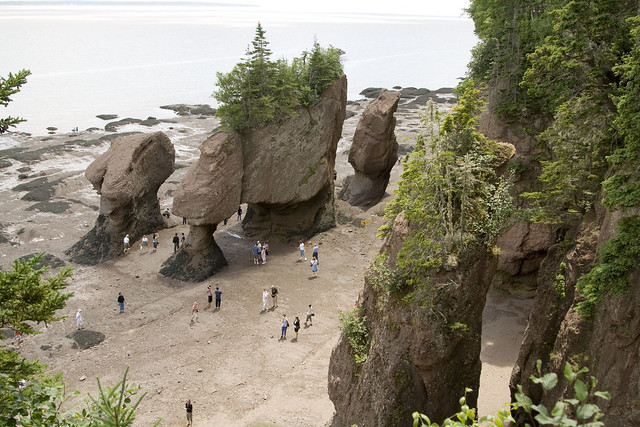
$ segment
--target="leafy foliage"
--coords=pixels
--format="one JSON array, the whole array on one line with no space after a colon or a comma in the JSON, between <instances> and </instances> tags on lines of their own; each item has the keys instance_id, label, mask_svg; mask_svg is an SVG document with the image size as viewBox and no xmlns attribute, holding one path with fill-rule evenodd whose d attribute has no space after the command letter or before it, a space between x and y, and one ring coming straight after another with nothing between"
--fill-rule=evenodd
<instances>
[{"instance_id":1,"label":"leafy foliage","mask_svg":"<svg viewBox=\"0 0 640 427\"><path fill-rule=\"evenodd\" d=\"M628 208L640 205L640 178L636 170L640 164L640 108L638 101L640 94L640 18L634 17L627 20L628 24L632 26L630 33L634 48L626 55L618 66L614 67L613 71L621 77L620 89L617 94L616 103L618 114L614 122L615 129L619 132L623 143L607 159L616 172L602 183L606 194L602 204L611 209L618 208Z\"/></svg>"},{"instance_id":2,"label":"leafy foliage","mask_svg":"<svg viewBox=\"0 0 640 427\"><path fill-rule=\"evenodd\" d=\"M99 427L107 426L118 427L124 427L133 425L136 409L146 393L139 397L136 402L132 404L132 398L137 395L139 387L134 384L126 384L127 368L121 381L112 388L103 389L98 378L99 395L97 399L90 396L85 408L80 412L62 409L63 404L73 395L77 395L78 391L67 396L61 373L51 376L42 374L21 383L14 382L6 374L0 374L0 421L3 426L48 426ZM160 419L154 424L159 425Z\"/></svg>"},{"instance_id":3,"label":"leafy foliage","mask_svg":"<svg viewBox=\"0 0 640 427\"><path fill-rule=\"evenodd\" d=\"M367 360L368 350L370 342L369 337L369 333L365 323L367 319L362 308L358 307L348 312L339 311L339 316L341 323L342 336L349 344L353 352L354 362L358 365L363 363Z\"/></svg>"},{"instance_id":4,"label":"leafy foliage","mask_svg":"<svg viewBox=\"0 0 640 427\"><path fill-rule=\"evenodd\" d=\"M489 140L476 130L478 114L483 104L473 80L469 79L459 86L459 103L442 121L435 111L432 103L421 120L425 130L420 141L428 141L428 146L423 146L414 151L406 163L395 199L388 204L385 215L389 220L394 220L401 211L411 226L412 232L404 241L396 260L396 267L405 278L406 284L413 285L430 270L442 267L455 268L461 255L474 245L492 242L499 233L513 211L509 180L497 180L493 169L497 148L494 142ZM390 231L388 227L379 231L383 233Z\"/></svg>"},{"instance_id":5,"label":"leafy foliage","mask_svg":"<svg viewBox=\"0 0 640 427\"><path fill-rule=\"evenodd\" d=\"M607 392L596 391L597 381L592 375L586 382L581 379L582 375L588 372L588 368L575 369L567 362L564 369L564 375L576 398L562 399L555 403L551 410L541 404L534 404L531 398L523 393L521 384L510 407L514 410L522 410L529 419L522 424L526 427L538 425L549 425L559 427L587 426L592 427L601 427L605 425L600 421L604 415L595 403L591 403L597 398L608 400L611 395ZM420 427L428 426L433 427L445 426L458 427L470 426L477 427L502 427L516 422L507 409L499 411L496 416L484 416L478 420L476 410L466 405L466 397L462 397L460 401L461 408L459 412L448 418L440 424L432 422L429 417L418 412L413 412L413 427ZM542 363L538 359L537 364L538 376L532 375L530 379L533 383L541 385L545 394L554 389L558 383L558 377L556 373L550 373L542 374L541 367ZM466 393L473 391L467 387Z\"/></svg>"},{"instance_id":6,"label":"leafy foliage","mask_svg":"<svg viewBox=\"0 0 640 427\"><path fill-rule=\"evenodd\" d=\"M11 96L19 92L22 85L26 84L27 78L31 73L29 70L24 69L15 74L9 73L8 77L0 77L0 105L6 107L11 100L10 96ZM14 126L19 123L26 121L21 118L14 118L9 116L5 118L0 118L0 134L5 133L9 128Z\"/></svg>"},{"instance_id":7,"label":"leafy foliage","mask_svg":"<svg viewBox=\"0 0 640 427\"><path fill-rule=\"evenodd\" d=\"M539 424L565 427L574 426L604 427L604 423L599 421L604 415L596 404L590 402L596 398L610 399L610 393L596 391L597 381L592 375L585 383L580 377L589 371L586 367L576 370L567 362L564 369L564 376L574 393L575 398L563 399L555 403L552 410L541 404L534 404L532 400L522 392L522 385L518 385L518 391L515 395L514 409L521 409L532 423L524 423L527 426ZM531 375L532 382L541 385L545 394L555 388L558 382L557 373L542 374L541 367L542 363L538 359L537 364L538 376Z\"/></svg>"},{"instance_id":8,"label":"leafy foliage","mask_svg":"<svg viewBox=\"0 0 640 427\"><path fill-rule=\"evenodd\" d=\"M132 399L138 394L140 387L134 384L127 384L126 379L129 367L127 367L124 374L123 379L112 388L103 389L99 379L97 379L99 391L99 395L96 399L89 395L90 402L88 403L87 408L77 415L80 419L86 421L79 424L94 427L103 426L124 427L133 425L135 418L135 411L138 406L146 394L146 392L141 395L134 403ZM159 419L154 425L158 425L160 421Z\"/></svg>"},{"instance_id":9,"label":"leafy foliage","mask_svg":"<svg viewBox=\"0 0 640 427\"><path fill-rule=\"evenodd\" d=\"M48 271L47 267L35 269L45 254L39 253L27 261L15 260L13 264L13 269L8 271L0 271L0 327L9 327L13 329L18 329L24 334L38 333L31 322L50 322L60 319L55 316L55 311L64 307L67 301L73 294L60 292L68 286L67 280L72 275L72 268L62 268L56 276L42 277Z\"/></svg>"},{"instance_id":10,"label":"leafy foliage","mask_svg":"<svg viewBox=\"0 0 640 427\"><path fill-rule=\"evenodd\" d=\"M266 37L266 33L259 22L252 43L246 51L244 61L238 64L228 73L217 73L217 89L212 96L221 104L217 111L223 126L239 132L253 126L262 126L272 122L282 121L296 113L296 109L301 106L308 107L314 104L322 92L337 78L343 74L340 58L344 51L334 47L322 48L316 40L311 52L304 52L301 58L294 59L290 66L284 58L273 62Z\"/></svg>"},{"instance_id":11,"label":"leafy foliage","mask_svg":"<svg viewBox=\"0 0 640 427\"><path fill-rule=\"evenodd\" d=\"M136 395L139 388L133 385L126 384L127 369L121 381L113 388L103 389L98 379L100 395L95 399L90 396L91 403L80 413L62 409L62 405L68 399L61 373L50 375L45 373L46 366L38 361L31 361L22 358L18 352L0 349L0 426L48 426L52 425L88 427L109 426L131 426L135 417L135 411L144 394L132 405L131 398ZM32 322L51 322L60 318L54 315L57 310L64 308L72 293L61 293L69 284L65 281L71 276L72 270L64 267L56 276L42 277L48 271L47 267L35 268L42 260L44 253L39 253L27 261L15 260L11 271L0 271L0 312L1 326L20 329L23 334L37 334Z\"/></svg>"},{"instance_id":12,"label":"leafy foliage","mask_svg":"<svg viewBox=\"0 0 640 427\"><path fill-rule=\"evenodd\" d=\"M640 256L640 216L636 215L620 219L617 224L618 230L618 235L606 243L600 252L598 264L591 269L587 274L578 279L577 286L577 291L587 299L578 303L576 310L585 317L591 317L596 304L607 294L617 296L625 294L630 288L629 274L631 270L637 267L637 261Z\"/></svg>"}]
</instances>

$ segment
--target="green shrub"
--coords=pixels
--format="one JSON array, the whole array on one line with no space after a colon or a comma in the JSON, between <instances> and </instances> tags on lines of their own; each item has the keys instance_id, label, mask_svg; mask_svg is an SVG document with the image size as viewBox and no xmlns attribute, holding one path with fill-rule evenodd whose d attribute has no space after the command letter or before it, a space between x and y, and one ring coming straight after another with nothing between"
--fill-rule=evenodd
<instances>
[{"instance_id":1,"label":"green shrub","mask_svg":"<svg viewBox=\"0 0 640 427\"><path fill-rule=\"evenodd\" d=\"M340 311L339 316L341 323L342 337L348 342L352 349L354 361L357 365L364 363L367 359L369 345L370 343L368 330L365 324L366 320L366 316L363 315L364 310L360 307L359 307L347 312Z\"/></svg>"},{"instance_id":2,"label":"green shrub","mask_svg":"<svg viewBox=\"0 0 640 427\"><path fill-rule=\"evenodd\" d=\"M629 273L636 267L640 253L640 218L637 214L629 217L621 218L618 222L618 235L606 243L600 253L598 263L585 275L578 279L577 291L587 299L577 304L576 311L587 318L592 316L596 304L607 294L618 296L627 293L631 286L629 279Z\"/></svg>"}]
</instances>

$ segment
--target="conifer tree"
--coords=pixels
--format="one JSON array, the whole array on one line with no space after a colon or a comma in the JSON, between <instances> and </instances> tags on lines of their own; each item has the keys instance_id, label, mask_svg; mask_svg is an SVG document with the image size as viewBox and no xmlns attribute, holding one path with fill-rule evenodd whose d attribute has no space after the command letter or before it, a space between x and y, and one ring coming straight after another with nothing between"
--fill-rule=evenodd
<instances>
[{"instance_id":1,"label":"conifer tree","mask_svg":"<svg viewBox=\"0 0 640 427\"><path fill-rule=\"evenodd\" d=\"M10 96L19 92L20 88L27 82L27 77L31 74L29 70L24 69L15 74L9 73L8 77L0 77L0 105L6 107L11 100ZM17 124L25 121L26 119L10 117L0 118L0 134L5 133L9 128L14 126Z\"/></svg>"}]
</instances>

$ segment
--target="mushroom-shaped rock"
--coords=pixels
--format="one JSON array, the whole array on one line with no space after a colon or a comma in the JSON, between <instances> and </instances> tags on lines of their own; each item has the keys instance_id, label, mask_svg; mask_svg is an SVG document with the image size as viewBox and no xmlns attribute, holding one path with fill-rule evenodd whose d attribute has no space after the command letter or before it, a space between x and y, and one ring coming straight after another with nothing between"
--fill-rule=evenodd
<instances>
[{"instance_id":1,"label":"mushroom-shaped rock","mask_svg":"<svg viewBox=\"0 0 640 427\"><path fill-rule=\"evenodd\" d=\"M189 220L190 230L184 245L173 256L163 263L160 273L168 277L184 280L202 281L228 264L213 236L219 222L233 214L237 209L241 200L243 169L242 147L238 135L226 132L218 132L203 142L200 148L201 154L197 162L191 166L175 192L172 212Z\"/></svg>"},{"instance_id":2,"label":"mushroom-shaped rock","mask_svg":"<svg viewBox=\"0 0 640 427\"><path fill-rule=\"evenodd\" d=\"M241 201L243 173L243 160L242 147L240 140L236 134L225 132L218 132L200 144L200 150L201 154L197 162L190 167L174 194L173 213L179 216L189 219L189 223L195 225L212 224L216 225L236 212Z\"/></svg>"},{"instance_id":3,"label":"mushroom-shaped rock","mask_svg":"<svg viewBox=\"0 0 640 427\"><path fill-rule=\"evenodd\" d=\"M341 197L352 205L368 207L378 202L384 194L390 177L390 173L397 159L398 146L394 132L396 121L394 114L397 108L400 97L400 92L382 90L378 98L365 109L355 131L351 148L349 154L349 161L356 173L342 192Z\"/></svg>"},{"instance_id":4,"label":"mushroom-shaped rock","mask_svg":"<svg viewBox=\"0 0 640 427\"><path fill-rule=\"evenodd\" d=\"M213 234L217 228L217 224L209 224L197 225L191 224L188 235L183 246L168 259L163 264L159 272L165 276L186 281L202 281L208 278L228 264L222 251L214 240Z\"/></svg>"},{"instance_id":5,"label":"mushroom-shaped rock","mask_svg":"<svg viewBox=\"0 0 640 427\"><path fill-rule=\"evenodd\" d=\"M243 225L244 231L249 235L267 235L289 240L323 231L335 225L333 175L337 145L340 138L346 111L346 100L347 84L346 77L342 76L324 91L317 103L307 109L300 109L297 115L284 122L252 130L244 141L244 172L242 201L250 204Z\"/></svg>"},{"instance_id":6,"label":"mushroom-shaped rock","mask_svg":"<svg viewBox=\"0 0 640 427\"><path fill-rule=\"evenodd\" d=\"M138 134L122 136L113 140L109 149L99 157L87 168L85 175L100 195L100 208L95 227L67 251L72 260L82 264L95 264L123 253L123 239L127 234L132 243L146 234L150 234L165 227L160 211L157 195L159 187L173 173L175 158L174 146L168 137L161 132L150 134Z\"/></svg>"}]
</instances>

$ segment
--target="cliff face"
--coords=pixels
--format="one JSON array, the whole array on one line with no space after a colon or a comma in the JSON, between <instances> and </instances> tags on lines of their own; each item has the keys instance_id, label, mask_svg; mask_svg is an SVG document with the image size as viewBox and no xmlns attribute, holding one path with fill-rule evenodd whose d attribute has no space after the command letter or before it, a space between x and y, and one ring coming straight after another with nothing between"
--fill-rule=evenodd
<instances>
[{"instance_id":1,"label":"cliff face","mask_svg":"<svg viewBox=\"0 0 640 427\"><path fill-rule=\"evenodd\" d=\"M553 372L562 372L565 362L589 368L589 374L598 379L597 389L610 392L612 399L607 401L600 399L595 402L605 412L604 425L637 426L640 422L638 400L640 396L640 317L640 271L637 267L630 275L630 293L618 296L605 296L596 306L592 318L585 318L575 311L577 304L585 299L576 292L577 280L590 270L606 243L617 235L616 224L620 218L638 215L639 209L622 212L608 212L599 207L596 213L586 218L577 230L577 245L563 253L561 246L552 247L540 270L538 290L518 359L512 373L511 388L514 394L517 384L523 384L523 390L537 402L541 402L550 407L560 398L572 398L574 394L562 377L559 387L544 396L539 387L527 381L530 375L535 373L536 359L542 360L546 370ZM565 287L560 287L555 279L561 270L560 262L566 264Z\"/></svg>"},{"instance_id":2,"label":"cliff face","mask_svg":"<svg viewBox=\"0 0 640 427\"><path fill-rule=\"evenodd\" d=\"M587 320L575 311L577 304L585 299L575 290L578 279L588 273L595 264L604 246L618 234L616 226L619 219L637 215L640 210L608 211L598 203L580 222L553 225L518 223L500 237L497 243L501 250L497 273L491 285L515 293L522 293L523 289L536 296L520 351L510 382L512 397L520 383L525 393L537 403L542 402L550 409L558 399L575 397L562 374L565 362L589 368L589 374L598 379L597 389L610 392L613 399L606 401L599 398L596 402L605 414L605 425L635 426L640 423L638 404L640 397L640 371L636 368L640 362L640 322L639 318L640 272L637 268L629 275L630 293L619 296L606 296L596 305L593 317ZM519 193L536 188L539 167L531 158L538 153L532 137L525 134L517 124L508 125L486 110L480 128L492 137L506 139L515 144L518 151L517 159L524 165L525 172L518 176L515 192ZM555 389L543 396L541 387L528 381L531 375L536 373L536 362L542 359L544 371L559 373L560 383Z\"/></svg>"},{"instance_id":3,"label":"cliff face","mask_svg":"<svg viewBox=\"0 0 640 427\"><path fill-rule=\"evenodd\" d=\"M442 270L430 277L411 295L399 298L389 296L376 283L375 272L369 271L359 304L366 321L370 344L366 361L359 365L354 362L353 350L344 335L333 350L329 370L329 395L335 405L337 414L343 425L356 424L360 426L410 425L412 412L417 410L429 414L430 418L439 422L459 409L458 398L464 395L466 386L478 390L481 362L479 358L481 346L481 320L485 297L498 260L488 255L485 247L479 247L461 261L461 268L451 271ZM401 213L395 220L392 235L382 251L394 260L403 241L411 232ZM474 406L478 394L468 395L468 403Z\"/></svg>"}]
</instances>

